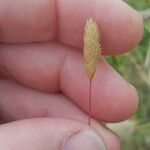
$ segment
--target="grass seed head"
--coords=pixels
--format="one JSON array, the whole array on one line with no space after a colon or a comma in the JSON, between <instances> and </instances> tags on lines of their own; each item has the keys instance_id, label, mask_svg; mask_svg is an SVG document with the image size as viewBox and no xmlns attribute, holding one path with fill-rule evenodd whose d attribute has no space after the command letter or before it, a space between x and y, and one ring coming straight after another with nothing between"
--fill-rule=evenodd
<instances>
[{"instance_id":1,"label":"grass seed head","mask_svg":"<svg viewBox=\"0 0 150 150\"><path fill-rule=\"evenodd\" d=\"M91 19L87 20L87 21L85 25L84 38L84 60L85 70L89 80L93 80L92 79L96 71L97 65L100 59L101 51L102 51L100 41L101 43L100 38L100 34L99 29L96 23L96 22Z\"/></svg>"}]
</instances>

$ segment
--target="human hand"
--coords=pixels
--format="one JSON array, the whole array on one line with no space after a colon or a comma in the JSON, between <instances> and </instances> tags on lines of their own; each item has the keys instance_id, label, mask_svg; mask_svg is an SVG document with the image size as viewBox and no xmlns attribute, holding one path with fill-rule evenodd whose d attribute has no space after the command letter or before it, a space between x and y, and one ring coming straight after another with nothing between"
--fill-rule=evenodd
<instances>
[{"instance_id":1,"label":"human hand","mask_svg":"<svg viewBox=\"0 0 150 150\"><path fill-rule=\"evenodd\" d=\"M83 31L84 25L87 19L91 18L95 19L101 29L102 39L103 54L111 55L122 53L127 51L137 44L140 40L142 35L142 20L138 13L128 6L123 1L117 0L97 0L93 1L89 0L60 0L56 2L56 0L44 0L40 1L34 0L5 0L6 2L0 1L0 41L2 42L0 46L0 69L1 73L0 90L0 105L1 123L0 130L0 144L1 150L15 150L19 149L26 150L56 150L64 148L66 150L87 149L103 149L102 140L107 150L119 150L119 141L116 135L98 123L96 120L107 122L118 122L126 119L132 115L137 108L138 102L138 97L135 89L129 84L105 62L102 58L93 81L92 92L92 114L93 118L91 127L87 126L88 118L88 88L89 82L85 74L82 60L82 47ZM96 145L98 139L101 148ZM68 145L67 138L70 143ZM10 123L12 121L16 122Z\"/></svg>"}]
</instances>

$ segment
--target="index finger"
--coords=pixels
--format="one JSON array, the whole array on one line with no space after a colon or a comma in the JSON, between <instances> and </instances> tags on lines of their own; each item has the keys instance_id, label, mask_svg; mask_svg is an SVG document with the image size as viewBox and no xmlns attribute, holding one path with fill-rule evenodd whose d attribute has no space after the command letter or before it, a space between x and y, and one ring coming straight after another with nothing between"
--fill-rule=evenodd
<instances>
[{"instance_id":1,"label":"index finger","mask_svg":"<svg viewBox=\"0 0 150 150\"><path fill-rule=\"evenodd\" d=\"M102 38L103 54L114 54L121 53L127 51L138 43L141 39L143 30L142 25L142 20L140 15L134 10L122 1L118 0L112 0L114 1L106 0L43 0L25 0L27 1L19 0L5 0L5 4L3 1L0 1L0 42L11 42L15 43L22 42L34 42L52 40L56 39L68 45L78 48L82 49L82 43L84 27L85 21L90 18L96 20L101 31Z\"/></svg>"}]
</instances>

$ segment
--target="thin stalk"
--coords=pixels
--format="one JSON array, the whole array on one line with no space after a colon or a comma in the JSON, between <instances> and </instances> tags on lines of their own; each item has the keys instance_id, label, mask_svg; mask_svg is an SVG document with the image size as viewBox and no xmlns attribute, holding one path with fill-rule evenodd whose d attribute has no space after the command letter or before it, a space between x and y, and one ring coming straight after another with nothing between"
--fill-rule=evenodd
<instances>
[{"instance_id":1,"label":"thin stalk","mask_svg":"<svg viewBox=\"0 0 150 150\"><path fill-rule=\"evenodd\" d=\"M92 111L92 80L90 80L89 89L89 117L88 124L91 125Z\"/></svg>"}]
</instances>

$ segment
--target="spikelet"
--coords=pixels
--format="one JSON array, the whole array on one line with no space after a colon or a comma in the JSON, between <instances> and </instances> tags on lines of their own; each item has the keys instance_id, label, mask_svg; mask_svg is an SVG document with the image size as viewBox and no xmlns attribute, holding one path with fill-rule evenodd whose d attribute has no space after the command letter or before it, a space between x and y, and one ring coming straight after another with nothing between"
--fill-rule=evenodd
<instances>
[{"instance_id":1,"label":"spikelet","mask_svg":"<svg viewBox=\"0 0 150 150\"><path fill-rule=\"evenodd\" d=\"M100 59L101 51L102 51L100 41L100 33L97 25L96 22L91 19L90 19L88 20L87 21L85 26L84 37L84 60L85 70L89 80L93 80L92 79L96 71L97 65Z\"/></svg>"}]
</instances>

